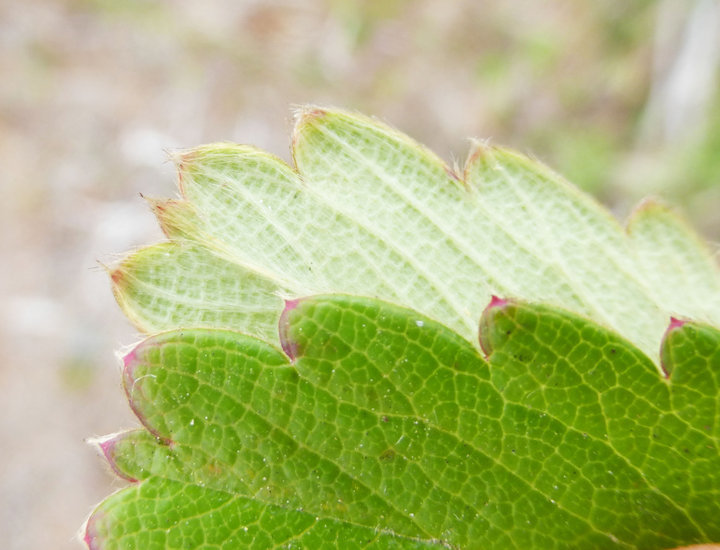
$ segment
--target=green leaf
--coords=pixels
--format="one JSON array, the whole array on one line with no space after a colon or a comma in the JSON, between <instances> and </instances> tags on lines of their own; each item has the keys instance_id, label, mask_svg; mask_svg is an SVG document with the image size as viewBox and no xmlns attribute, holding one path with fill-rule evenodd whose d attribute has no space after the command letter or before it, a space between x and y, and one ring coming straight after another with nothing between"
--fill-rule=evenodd
<instances>
[{"instance_id":1,"label":"green leaf","mask_svg":"<svg viewBox=\"0 0 720 550\"><path fill-rule=\"evenodd\" d=\"M643 278L649 281L648 287L652 289L655 301L674 313L695 312L686 316L717 321L717 315L720 310L720 279L716 260L694 231L682 220L665 206L653 200L646 200L636 210L628 225L628 232ZM696 290L688 294L677 290L691 287Z\"/></svg>"},{"instance_id":2,"label":"green leaf","mask_svg":"<svg viewBox=\"0 0 720 550\"><path fill-rule=\"evenodd\" d=\"M720 330L720 272L711 252L678 216L653 200L639 206L624 231L608 212L532 158L475 143L461 175L402 133L371 119L341 111L309 108L300 111L293 141L294 168L253 147L217 143L177 154L181 198L149 201L169 241L133 252L110 272L116 298L128 316L142 331L154 333L125 357L124 384L131 405L144 427L97 440L113 470L132 484L100 503L88 521L85 540L91 549L220 548L665 548L720 539Z\"/></svg>"},{"instance_id":3,"label":"green leaf","mask_svg":"<svg viewBox=\"0 0 720 550\"><path fill-rule=\"evenodd\" d=\"M144 248L136 252L124 261L122 270L115 270L112 275L116 299L132 321L150 331L157 331L168 325L174 325L178 319L191 317L196 325L232 327L241 326L247 331L268 339L276 338L276 328L268 324L268 311L282 309L283 300L276 294L277 286L275 282L261 275L246 271L236 264L226 261L203 247L187 242L178 243L168 242Z\"/></svg>"},{"instance_id":4,"label":"green leaf","mask_svg":"<svg viewBox=\"0 0 720 550\"><path fill-rule=\"evenodd\" d=\"M627 341L589 321L551 307L496 301L483 316L481 337L489 364L471 343L419 313L371 299L334 295L301 300L287 308L281 324L282 343L292 359L266 343L232 331L200 329L165 332L141 342L125 359L124 382L133 409L147 429L122 433L99 443L112 465L123 477L143 481L112 496L92 515L87 534L93 548L219 548L292 546L345 548L368 541L380 548L418 546L423 543L461 548L655 548L720 539L720 460L717 427L720 331L691 323L672 327L663 345L671 378L661 377L651 360Z\"/></svg>"},{"instance_id":5,"label":"green leaf","mask_svg":"<svg viewBox=\"0 0 720 550\"><path fill-rule=\"evenodd\" d=\"M250 147L227 144L210 145L177 154L182 200L153 201L154 208L172 244L163 246L161 253L146 249L130 257L112 272L120 305L139 328L148 332L191 326L233 328L266 339L273 338L282 304L278 297L293 298L315 293L340 292L377 297L417 309L471 339L483 307L494 294L553 304L586 316L619 332L656 360L660 341L671 314L720 324L720 277L717 265L698 238L667 210L643 207L631 222L630 239L609 213L538 162L506 150L475 143L462 174L457 174L436 156L402 134L374 120L341 111L308 108L300 112L293 140L294 170L275 157ZM164 254L183 257L178 262Z\"/></svg>"},{"instance_id":6,"label":"green leaf","mask_svg":"<svg viewBox=\"0 0 720 550\"><path fill-rule=\"evenodd\" d=\"M410 550L429 548L429 544L314 516L305 512L264 505L256 500L235 496L228 493L155 477L140 485L123 490L98 508L88 524L85 540L89 548L120 549L154 549L245 548L263 550L270 548L315 548L332 547L373 549Z\"/></svg>"}]
</instances>

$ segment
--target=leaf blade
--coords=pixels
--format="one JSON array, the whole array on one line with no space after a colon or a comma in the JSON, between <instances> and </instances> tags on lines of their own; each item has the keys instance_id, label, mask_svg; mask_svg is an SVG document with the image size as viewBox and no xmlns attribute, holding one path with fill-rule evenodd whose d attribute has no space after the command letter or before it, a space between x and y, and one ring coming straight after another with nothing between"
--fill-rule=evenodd
<instances>
[{"instance_id":1,"label":"leaf blade","mask_svg":"<svg viewBox=\"0 0 720 550\"><path fill-rule=\"evenodd\" d=\"M228 493L289 510L301 508L311 515L428 541L438 540L456 547L541 545L545 547L582 546L654 547L709 540L706 524L718 511L713 487L697 502L696 480L709 479L706 472L688 476L689 464L668 441L678 435L696 452L716 438L701 439L673 412L668 385L648 358L627 342L595 324L550 307L503 302L487 311L482 329L491 349L489 367L474 346L443 326L411 310L365 298L331 295L301 300L284 314L285 336L297 350L292 363L281 352L256 339L233 332L215 330L173 331L150 338L130 353L126 362L125 383L134 411L155 437L131 433L107 448L114 467L136 478L162 477ZM704 452L704 469L720 469L720 458ZM572 349L578 349L585 361L572 360ZM678 484L678 471L687 481Z\"/></svg>"},{"instance_id":2,"label":"leaf blade","mask_svg":"<svg viewBox=\"0 0 720 550\"><path fill-rule=\"evenodd\" d=\"M714 525L720 492L719 331L677 317L720 321L720 276L717 264L692 232L668 211L650 204L633 215L626 235L609 213L534 160L497 148L475 145L462 178L426 149L400 133L371 119L342 111L313 108L301 112L293 141L296 170L258 149L228 144L206 146L177 154L182 200L150 201L170 242L136 252L112 272L117 301L142 331L171 330L144 341L126 358L124 381L131 405L148 431L131 431L98 442L116 473L144 487L165 483L186 489L220 492L250 503L261 516L271 509L297 521L297 511L366 536L368 532L460 547L661 547L720 538ZM495 298L480 315L492 293L546 304ZM327 294L306 299L297 296L341 290L357 296ZM480 346L472 338L480 321ZM134 514L131 503L117 508Z\"/></svg>"},{"instance_id":3,"label":"leaf blade","mask_svg":"<svg viewBox=\"0 0 720 550\"><path fill-rule=\"evenodd\" d=\"M376 121L343 111L312 108L301 111L293 141L295 171L273 156L249 147L218 143L177 154L183 198L175 207L177 215L159 214L173 241L189 239L227 261L249 277L258 276L276 284L276 293L286 298L335 291L372 296L413 307L471 339L483 306L493 293L549 303L587 316L627 336L658 363L657 351L670 313L719 322L720 276L713 260L705 255L703 285L694 285L684 276L658 278L641 238L638 222L628 238L608 212L536 161L508 151L476 144L461 179L434 155L404 135ZM188 325L192 319L181 315L164 319L162 330ZM673 234L696 249L698 239L686 228ZM674 280L672 301L661 285ZM132 313L138 318L155 314L138 307ZM238 329L257 334L239 321ZM664 258L671 258L676 249L667 248ZM222 289L211 299L222 302ZM673 221L663 220L660 226L672 226Z\"/></svg>"},{"instance_id":4,"label":"leaf blade","mask_svg":"<svg viewBox=\"0 0 720 550\"><path fill-rule=\"evenodd\" d=\"M436 543L409 539L367 528L330 520L317 518L301 511L266 506L256 501L201 487L160 478L153 478L141 484L127 488L109 498L96 509L86 525L84 539L90 550L113 550L127 548L141 548L149 550L178 550L190 548L200 550L242 548L262 550L273 548L337 548L417 550L443 547ZM135 517L127 518L127 509L135 510Z\"/></svg>"}]
</instances>

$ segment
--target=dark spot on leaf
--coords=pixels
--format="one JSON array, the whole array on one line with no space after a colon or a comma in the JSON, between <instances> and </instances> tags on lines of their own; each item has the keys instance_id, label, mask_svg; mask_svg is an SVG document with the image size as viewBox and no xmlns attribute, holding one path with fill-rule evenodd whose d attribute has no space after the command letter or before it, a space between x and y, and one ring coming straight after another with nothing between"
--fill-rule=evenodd
<instances>
[{"instance_id":1,"label":"dark spot on leaf","mask_svg":"<svg viewBox=\"0 0 720 550\"><path fill-rule=\"evenodd\" d=\"M394 459L396 452L392 449L387 449L379 456L379 460L386 462L392 461Z\"/></svg>"}]
</instances>

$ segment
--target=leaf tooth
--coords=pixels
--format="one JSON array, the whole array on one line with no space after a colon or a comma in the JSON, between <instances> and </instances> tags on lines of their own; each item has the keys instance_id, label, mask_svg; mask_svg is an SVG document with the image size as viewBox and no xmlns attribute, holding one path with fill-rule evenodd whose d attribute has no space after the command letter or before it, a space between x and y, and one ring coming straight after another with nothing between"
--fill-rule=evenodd
<instances>
[{"instance_id":1,"label":"leaf tooth","mask_svg":"<svg viewBox=\"0 0 720 550\"><path fill-rule=\"evenodd\" d=\"M673 357L672 356L671 335L683 327L688 321L675 317L671 317L670 322L663 336L661 344L661 360L660 365L666 379L670 378L674 365Z\"/></svg>"},{"instance_id":2,"label":"leaf tooth","mask_svg":"<svg viewBox=\"0 0 720 550\"><path fill-rule=\"evenodd\" d=\"M138 356L137 358L138 347L135 347L122 358L124 371L125 376L132 379L133 372L139 361Z\"/></svg>"},{"instance_id":3,"label":"leaf tooth","mask_svg":"<svg viewBox=\"0 0 720 550\"><path fill-rule=\"evenodd\" d=\"M444 169L446 174L452 179L459 183L464 185L465 183L464 181L458 173L458 169L455 167L451 167L445 164Z\"/></svg>"},{"instance_id":4,"label":"leaf tooth","mask_svg":"<svg viewBox=\"0 0 720 550\"><path fill-rule=\"evenodd\" d=\"M491 300L490 302L486 308L487 309L495 307L501 307L505 306L508 302L508 300L506 299L501 298L495 295L491 295Z\"/></svg>"},{"instance_id":5,"label":"leaf tooth","mask_svg":"<svg viewBox=\"0 0 720 550\"><path fill-rule=\"evenodd\" d=\"M139 480L129 475L118 466L115 452L117 443L126 437L129 432L126 431L88 440L89 443L95 445L105 458L107 460L108 464L115 474L121 478L133 483L137 483Z\"/></svg>"},{"instance_id":6,"label":"leaf tooth","mask_svg":"<svg viewBox=\"0 0 720 550\"><path fill-rule=\"evenodd\" d=\"M281 346L283 350L293 363L299 353L297 341L291 338L289 334L289 330L291 322L289 318L290 312L297 308L303 299L299 298L300 299L289 299L285 300L285 306L280 316L278 329Z\"/></svg>"},{"instance_id":7,"label":"leaf tooth","mask_svg":"<svg viewBox=\"0 0 720 550\"><path fill-rule=\"evenodd\" d=\"M135 305L128 299L128 290L132 288L133 284L133 267L134 256L129 256L116 266L111 268L106 268L111 281L111 291L118 305L135 327L136 327L142 332L150 332L152 327L150 327L138 312Z\"/></svg>"},{"instance_id":8,"label":"leaf tooth","mask_svg":"<svg viewBox=\"0 0 720 550\"><path fill-rule=\"evenodd\" d=\"M315 105L310 104L308 105L303 105L294 112L296 123L296 127L316 119L325 117L328 113L328 109Z\"/></svg>"},{"instance_id":9,"label":"leaf tooth","mask_svg":"<svg viewBox=\"0 0 720 550\"><path fill-rule=\"evenodd\" d=\"M188 165L193 163L196 159L198 155L198 148L192 148L190 149L180 150L171 152L170 157L175 165L178 179L177 182L178 188L182 196L184 196L185 178L187 171Z\"/></svg>"},{"instance_id":10,"label":"leaf tooth","mask_svg":"<svg viewBox=\"0 0 720 550\"><path fill-rule=\"evenodd\" d=\"M178 178L178 187L182 197L187 198L187 189L195 184L197 176L206 172L209 167L220 162L233 159L239 154L260 152L258 148L227 142L216 142L196 147L172 152L170 156L176 167Z\"/></svg>"},{"instance_id":11,"label":"leaf tooth","mask_svg":"<svg viewBox=\"0 0 720 550\"><path fill-rule=\"evenodd\" d=\"M671 320L667 330L669 331L675 329L675 328L679 328L686 324L687 321L675 317L671 317Z\"/></svg>"},{"instance_id":12,"label":"leaf tooth","mask_svg":"<svg viewBox=\"0 0 720 550\"><path fill-rule=\"evenodd\" d=\"M108 271L111 281L113 293L117 296L117 292L121 290L124 287L126 278L125 276L125 272L122 268L122 264L118 266L113 268L108 269Z\"/></svg>"},{"instance_id":13,"label":"leaf tooth","mask_svg":"<svg viewBox=\"0 0 720 550\"><path fill-rule=\"evenodd\" d=\"M463 180L467 181L469 173L475 163L480 161L487 155L491 153L494 147L490 145L489 140L482 140L472 139L471 144L463 169Z\"/></svg>"},{"instance_id":14,"label":"leaf tooth","mask_svg":"<svg viewBox=\"0 0 720 550\"><path fill-rule=\"evenodd\" d=\"M671 214L671 209L658 198L653 196L643 198L633 209L627 219L625 224L626 232L630 235L636 228L637 224L643 221L645 217L656 213Z\"/></svg>"},{"instance_id":15,"label":"leaf tooth","mask_svg":"<svg viewBox=\"0 0 720 550\"><path fill-rule=\"evenodd\" d=\"M123 383L129 404L133 412L146 429L160 441L169 446L174 446L175 442L170 438L159 432L157 428L148 421L147 416L142 409L142 403L148 399L142 393L141 389L136 392L137 385L145 378L155 378L155 375L146 373L139 377L134 376L137 368L143 365L148 366L147 362L143 356L148 352L146 348L161 345L151 337L139 344L123 357Z\"/></svg>"},{"instance_id":16,"label":"leaf tooth","mask_svg":"<svg viewBox=\"0 0 720 550\"><path fill-rule=\"evenodd\" d=\"M295 168L298 164L296 154L303 134L312 124L314 120L324 118L328 113L328 109L313 105L302 105L294 112L295 122L292 134L291 143L291 152Z\"/></svg>"},{"instance_id":17,"label":"leaf tooth","mask_svg":"<svg viewBox=\"0 0 720 550\"><path fill-rule=\"evenodd\" d=\"M84 530L84 534L82 538L83 541L89 550L101 550L101 540L98 533L97 534L95 524L99 518L100 514L99 510L95 510L87 520L83 530Z\"/></svg>"},{"instance_id":18,"label":"leaf tooth","mask_svg":"<svg viewBox=\"0 0 720 550\"><path fill-rule=\"evenodd\" d=\"M178 236L183 236L189 233L188 228L192 226L192 222L196 216L195 212L191 205L186 201L182 199L160 199L144 197L151 209L157 220L159 225L165 236L171 239Z\"/></svg>"},{"instance_id":19,"label":"leaf tooth","mask_svg":"<svg viewBox=\"0 0 720 550\"><path fill-rule=\"evenodd\" d=\"M484 310L480 318L479 333L479 343L487 359L491 355L495 347L496 341L496 315L504 310L512 301L502 298L492 294L491 300Z\"/></svg>"},{"instance_id":20,"label":"leaf tooth","mask_svg":"<svg viewBox=\"0 0 720 550\"><path fill-rule=\"evenodd\" d=\"M509 164L511 166L516 165L529 166L534 172L549 172L548 168L539 162L523 154L516 151L491 144L489 140L473 140L463 169L463 179L468 187L472 188L468 181L473 179L471 175L473 171L486 167L494 171L504 171Z\"/></svg>"}]
</instances>

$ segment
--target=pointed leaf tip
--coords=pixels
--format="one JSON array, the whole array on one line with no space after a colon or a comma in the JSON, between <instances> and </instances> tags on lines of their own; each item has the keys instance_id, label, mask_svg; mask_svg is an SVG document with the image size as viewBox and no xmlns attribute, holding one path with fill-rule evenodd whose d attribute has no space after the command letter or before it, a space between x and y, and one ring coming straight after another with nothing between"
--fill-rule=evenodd
<instances>
[{"instance_id":1,"label":"pointed leaf tip","mask_svg":"<svg viewBox=\"0 0 720 550\"><path fill-rule=\"evenodd\" d=\"M494 344L495 318L496 314L503 310L509 303L508 299L501 298L493 294L491 300L482 313L479 326L479 342L482 350L487 358L491 355L494 348Z\"/></svg>"},{"instance_id":2,"label":"pointed leaf tip","mask_svg":"<svg viewBox=\"0 0 720 550\"><path fill-rule=\"evenodd\" d=\"M106 458L110 461L110 457L115 446L115 437L109 437L104 439L97 441L97 445Z\"/></svg>"},{"instance_id":3,"label":"pointed leaf tip","mask_svg":"<svg viewBox=\"0 0 720 550\"><path fill-rule=\"evenodd\" d=\"M495 295L492 295L491 300L486 309L501 307L505 306L508 302L508 300L499 297Z\"/></svg>"},{"instance_id":4,"label":"pointed leaf tip","mask_svg":"<svg viewBox=\"0 0 720 550\"><path fill-rule=\"evenodd\" d=\"M311 120L321 118L327 115L327 109L315 106L307 106L302 108L298 111L296 116L298 124Z\"/></svg>"},{"instance_id":5,"label":"pointed leaf tip","mask_svg":"<svg viewBox=\"0 0 720 550\"><path fill-rule=\"evenodd\" d=\"M172 151L170 154L170 158L175 164L180 175L182 175L182 172L186 164L191 163L195 160L198 155L198 151L199 147L194 147L196 148L183 149Z\"/></svg>"},{"instance_id":6,"label":"pointed leaf tip","mask_svg":"<svg viewBox=\"0 0 720 550\"><path fill-rule=\"evenodd\" d=\"M283 350L290 360L294 361L298 354L298 349L297 342L293 341L288 334L290 322L289 316L292 311L298 307L302 299L291 299L289 300L285 300L285 306L280 316L278 329L281 346Z\"/></svg>"},{"instance_id":7,"label":"pointed leaf tip","mask_svg":"<svg viewBox=\"0 0 720 550\"><path fill-rule=\"evenodd\" d=\"M675 317L671 317L670 323L666 332L668 332L677 328L679 328L686 324L687 321Z\"/></svg>"},{"instance_id":8,"label":"pointed leaf tip","mask_svg":"<svg viewBox=\"0 0 720 550\"><path fill-rule=\"evenodd\" d=\"M466 159L463 172L466 179L469 170L472 165L480 160L484 157L491 151L492 147L487 140L472 140L471 146Z\"/></svg>"},{"instance_id":9,"label":"pointed leaf tip","mask_svg":"<svg viewBox=\"0 0 720 550\"><path fill-rule=\"evenodd\" d=\"M116 267L109 270L109 274L114 287L120 287L124 279L124 274L120 267Z\"/></svg>"},{"instance_id":10,"label":"pointed leaf tip","mask_svg":"<svg viewBox=\"0 0 720 550\"><path fill-rule=\"evenodd\" d=\"M168 238L172 238L174 234L180 230L179 224L181 225L183 218L189 215L185 212L178 214L186 205L184 201L175 199L156 199L146 198L147 201L153 213L157 219L161 229Z\"/></svg>"},{"instance_id":11,"label":"pointed leaf tip","mask_svg":"<svg viewBox=\"0 0 720 550\"><path fill-rule=\"evenodd\" d=\"M123 384L130 407L138 419L149 432L165 444L170 446L174 445L174 441L161 433L153 426L148 424L146 408L151 400L144 393L144 383L156 379L156 375L146 372L154 367L148 361L147 349L163 345L154 337L150 337L139 344L123 357ZM138 368L140 375L136 376Z\"/></svg>"},{"instance_id":12,"label":"pointed leaf tip","mask_svg":"<svg viewBox=\"0 0 720 550\"><path fill-rule=\"evenodd\" d=\"M125 433L118 433L95 439L91 443L95 444L107 461L108 464L115 474L119 477L131 483L138 483L138 479L128 475L117 465L115 449L118 441L125 437Z\"/></svg>"},{"instance_id":13,"label":"pointed leaf tip","mask_svg":"<svg viewBox=\"0 0 720 550\"><path fill-rule=\"evenodd\" d=\"M292 138L293 145L295 145L299 134L302 131L303 127L310 125L317 120L322 119L328 115L328 110L317 106L303 106L295 112L295 125Z\"/></svg>"},{"instance_id":14,"label":"pointed leaf tip","mask_svg":"<svg viewBox=\"0 0 720 550\"><path fill-rule=\"evenodd\" d=\"M137 352L137 348L133 348L130 352L125 355L122 360L125 373L128 378L132 378L132 372L134 368L138 361Z\"/></svg>"},{"instance_id":15,"label":"pointed leaf tip","mask_svg":"<svg viewBox=\"0 0 720 550\"><path fill-rule=\"evenodd\" d=\"M301 134L309 127L311 127L313 122L328 116L328 110L315 106L308 105L300 107L295 113L295 123L292 136L292 146L291 146L293 157L301 139ZM297 159L295 159L296 165L297 163Z\"/></svg>"},{"instance_id":16,"label":"pointed leaf tip","mask_svg":"<svg viewBox=\"0 0 720 550\"><path fill-rule=\"evenodd\" d=\"M82 539L89 550L100 550L99 538L95 524L98 518L99 513L96 509L88 519L85 525L83 538Z\"/></svg>"},{"instance_id":17,"label":"pointed leaf tip","mask_svg":"<svg viewBox=\"0 0 720 550\"><path fill-rule=\"evenodd\" d=\"M664 374L665 378L669 379L673 370L674 362L672 356L672 346L670 340L671 334L684 326L688 321L681 319L672 316L661 342L660 366Z\"/></svg>"}]
</instances>

